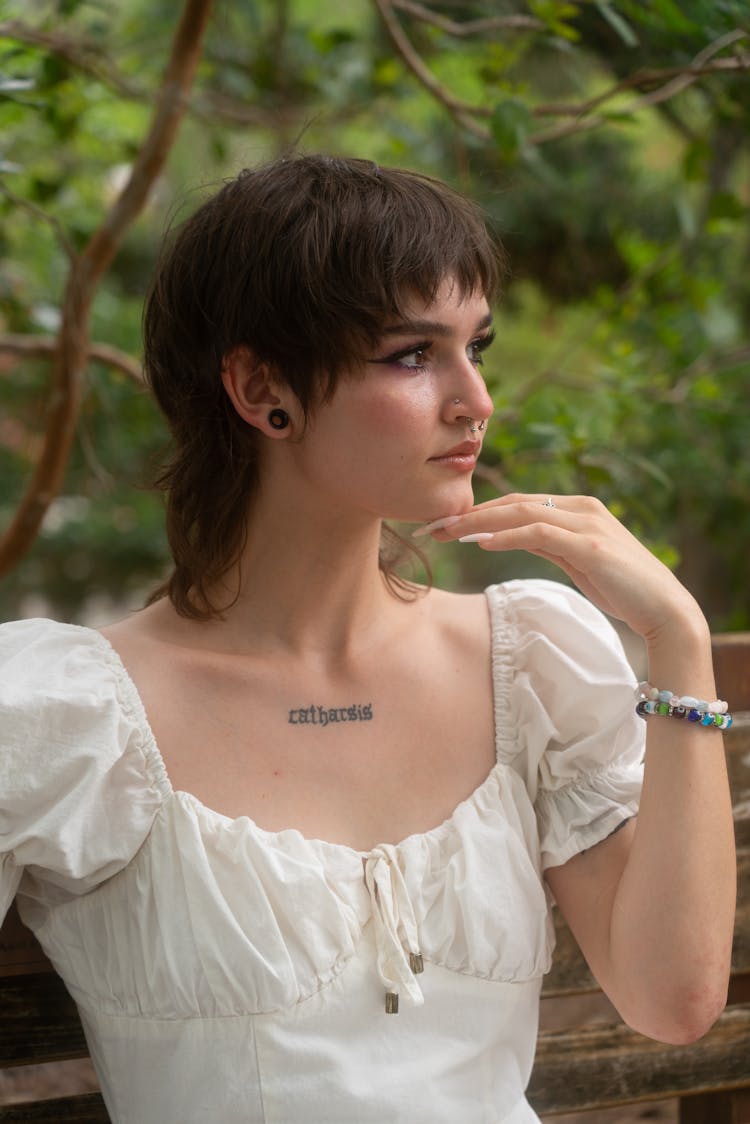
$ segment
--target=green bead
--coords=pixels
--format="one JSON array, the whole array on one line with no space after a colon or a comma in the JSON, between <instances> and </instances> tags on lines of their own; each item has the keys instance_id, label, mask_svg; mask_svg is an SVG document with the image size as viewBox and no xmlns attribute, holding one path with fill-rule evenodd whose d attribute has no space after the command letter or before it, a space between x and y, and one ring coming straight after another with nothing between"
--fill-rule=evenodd
<instances>
[{"instance_id":1,"label":"green bead","mask_svg":"<svg viewBox=\"0 0 750 1124\"><path fill-rule=\"evenodd\" d=\"M657 706L657 713L660 715L668 715L670 708L669 703L665 702L660 702Z\"/></svg>"}]
</instances>

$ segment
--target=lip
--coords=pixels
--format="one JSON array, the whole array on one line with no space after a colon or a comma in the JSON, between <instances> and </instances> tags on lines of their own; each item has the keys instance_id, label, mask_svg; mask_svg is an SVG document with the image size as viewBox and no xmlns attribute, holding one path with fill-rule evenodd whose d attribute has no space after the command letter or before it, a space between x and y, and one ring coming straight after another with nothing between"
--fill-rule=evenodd
<instances>
[{"instance_id":1,"label":"lip","mask_svg":"<svg viewBox=\"0 0 750 1124\"><path fill-rule=\"evenodd\" d=\"M481 442L475 441L467 440L436 456L429 458L430 461L454 461L476 462L481 446Z\"/></svg>"}]
</instances>

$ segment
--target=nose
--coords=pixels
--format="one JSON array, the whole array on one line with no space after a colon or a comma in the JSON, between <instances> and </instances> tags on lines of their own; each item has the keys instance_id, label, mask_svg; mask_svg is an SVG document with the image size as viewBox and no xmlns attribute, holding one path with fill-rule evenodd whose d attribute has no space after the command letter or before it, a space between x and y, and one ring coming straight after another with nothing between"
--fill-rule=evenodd
<instances>
[{"instance_id":1,"label":"nose","mask_svg":"<svg viewBox=\"0 0 750 1124\"><path fill-rule=\"evenodd\" d=\"M448 406L448 414L451 421L455 422L462 418L470 417L478 421L490 417L494 409L494 405L480 371L469 359L465 358L460 370L459 376L454 379L451 385L451 395Z\"/></svg>"}]
</instances>

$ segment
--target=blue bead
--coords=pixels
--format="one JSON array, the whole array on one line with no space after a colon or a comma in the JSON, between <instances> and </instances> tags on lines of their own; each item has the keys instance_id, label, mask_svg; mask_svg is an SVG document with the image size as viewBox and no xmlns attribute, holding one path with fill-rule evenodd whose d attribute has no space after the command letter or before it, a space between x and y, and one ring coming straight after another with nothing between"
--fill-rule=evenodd
<instances>
[{"instance_id":1,"label":"blue bead","mask_svg":"<svg viewBox=\"0 0 750 1124\"><path fill-rule=\"evenodd\" d=\"M692 722L696 722L700 721L701 717L700 712L696 709L689 709L687 716L688 721Z\"/></svg>"},{"instance_id":2,"label":"blue bead","mask_svg":"<svg viewBox=\"0 0 750 1124\"><path fill-rule=\"evenodd\" d=\"M701 719L701 724L706 727L714 726L714 715L707 713L703 713Z\"/></svg>"}]
</instances>

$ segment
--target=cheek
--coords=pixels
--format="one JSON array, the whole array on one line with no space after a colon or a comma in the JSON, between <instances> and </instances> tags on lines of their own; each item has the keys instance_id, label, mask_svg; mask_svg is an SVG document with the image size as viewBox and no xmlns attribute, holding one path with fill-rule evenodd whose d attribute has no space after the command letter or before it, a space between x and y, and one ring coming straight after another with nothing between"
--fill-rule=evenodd
<instances>
[{"instance_id":1,"label":"cheek","mask_svg":"<svg viewBox=\"0 0 750 1124\"><path fill-rule=\"evenodd\" d=\"M408 436L418 441L420 433L434 426L437 415L438 407L433 389L425 379L396 385L385 392L364 396L359 404L357 428L382 440L400 440Z\"/></svg>"}]
</instances>

